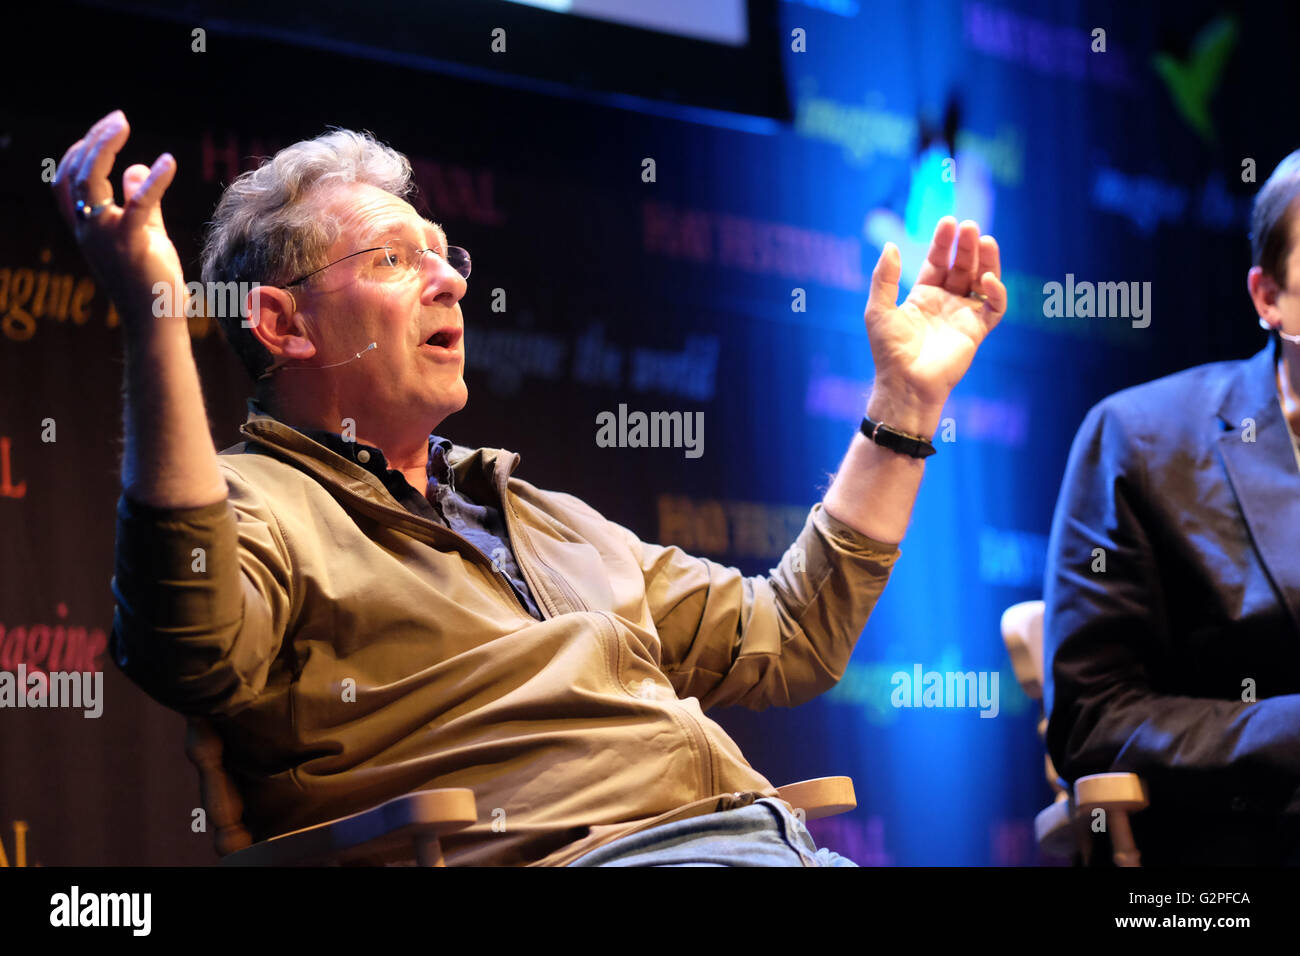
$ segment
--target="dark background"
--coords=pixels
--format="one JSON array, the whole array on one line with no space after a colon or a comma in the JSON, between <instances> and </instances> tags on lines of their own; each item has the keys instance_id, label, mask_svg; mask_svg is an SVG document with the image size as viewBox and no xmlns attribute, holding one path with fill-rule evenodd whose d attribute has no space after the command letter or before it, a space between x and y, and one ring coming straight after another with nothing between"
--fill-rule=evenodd
<instances>
[{"instance_id":1,"label":"dark background","mask_svg":"<svg viewBox=\"0 0 1300 956\"><path fill-rule=\"evenodd\" d=\"M123 108L134 130L113 174L170 150L179 164L163 210L190 279L197 279L202 229L226 182L277 149L335 126L369 130L413 159L426 210L475 258L465 310L469 405L439 429L457 442L519 451L519 478L574 494L636 533L761 574L775 565L849 445L873 371L862 319L869 275L884 238L898 242L912 271L939 215L970 216L999 239L1012 305L949 405L956 436L930 463L901 559L840 686L797 711L714 712L758 770L778 784L835 773L855 778L859 809L812 826L815 837L863 864L1034 864L1033 815L1048 802L1034 704L1017 689L997 628L1003 607L1040 595L1046 535L1069 443L1087 408L1111 391L1203 362L1246 357L1265 344L1245 289L1249 200L1276 163L1296 146L1297 16L1293 5L923 2L907 5L831 0L754 4L751 49L671 40L506 4L228 5L55 5L13 20L0 131L0 666L13 670L39 627L82 627L106 683L105 713L0 710L0 840L14 861L13 820L26 821L29 864L204 864L216 860L209 834L190 831L198 778L183 756L183 722L122 678L99 643L110 624L114 502L119 494L121 340L109 308L54 207L43 171L102 114ZM999 672L1000 712L894 709L889 675L923 668ZM705 413L705 451L596 447L596 414L628 408ZM1044 316L1042 285L1075 279L1150 283L1150 324ZM212 323L195 319L192 336L218 449L235 442L249 382ZM853 268L831 274L796 257L773 269L727 251L725 236L779 227L839 242ZM620 355L612 376L594 382L577 361L585 339ZM61 278L83 294L61 317L47 293ZM1202 80L1205 95L1180 100L1174 74ZM490 55L489 23L507 25L507 54ZM1092 29L1106 30L1107 52L1090 51ZM508 295L504 314L488 307L496 288ZM942 178L942 159L956 158L956 182ZM655 159L656 181L642 181L644 158ZM807 311L791 311L793 290L805 292ZM806 53L790 48L793 30L804 30ZM194 28L205 29L206 51L192 50Z\"/></svg>"}]
</instances>

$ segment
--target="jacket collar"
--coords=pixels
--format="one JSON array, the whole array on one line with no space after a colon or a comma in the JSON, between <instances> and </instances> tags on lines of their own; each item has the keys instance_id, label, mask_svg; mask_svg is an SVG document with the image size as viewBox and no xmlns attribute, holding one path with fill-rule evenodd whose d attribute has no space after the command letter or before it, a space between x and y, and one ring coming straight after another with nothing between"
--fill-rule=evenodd
<instances>
[{"instance_id":1,"label":"jacket collar","mask_svg":"<svg viewBox=\"0 0 1300 956\"><path fill-rule=\"evenodd\" d=\"M260 450L291 461L331 488L356 499L383 506L410 518L409 513L391 495L376 475L267 413L254 397L247 400L248 415L240 430L245 439ZM461 446L454 444L446 456L456 487L466 492L474 500L496 502L504 492L506 481L519 464L520 456L505 449Z\"/></svg>"},{"instance_id":2,"label":"jacket collar","mask_svg":"<svg viewBox=\"0 0 1300 956\"><path fill-rule=\"evenodd\" d=\"M1262 349L1249 359L1238 363L1229 379L1217 412L1229 428L1240 431L1243 418L1253 418L1259 428L1263 417L1275 418L1285 432L1286 426L1278 400L1276 381L1276 363L1280 357L1276 343L1271 339Z\"/></svg>"},{"instance_id":3,"label":"jacket collar","mask_svg":"<svg viewBox=\"0 0 1300 956\"><path fill-rule=\"evenodd\" d=\"M1218 442L1230 483L1266 572L1286 603L1293 625L1300 630L1300 561L1295 561L1296 529L1300 527L1300 478L1290 432L1279 402L1276 383L1277 343L1273 342L1237 367L1229 380L1217 412L1222 430ZM1254 441L1245 441L1243 436L1250 419L1255 425Z\"/></svg>"}]
</instances>

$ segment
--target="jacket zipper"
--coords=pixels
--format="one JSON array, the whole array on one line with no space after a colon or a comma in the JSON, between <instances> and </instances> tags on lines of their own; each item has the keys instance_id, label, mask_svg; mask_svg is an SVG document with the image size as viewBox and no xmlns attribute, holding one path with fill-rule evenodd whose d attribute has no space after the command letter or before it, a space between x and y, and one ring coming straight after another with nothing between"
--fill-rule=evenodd
<instances>
[{"instance_id":1,"label":"jacket zipper","mask_svg":"<svg viewBox=\"0 0 1300 956\"><path fill-rule=\"evenodd\" d=\"M522 553L527 550L530 560L534 558L551 573L546 578L555 582L575 609L586 611L590 610L565 581L540 559L527 536L527 532L510 503L506 486L509 477L498 464L495 476L499 500L502 504L509 536L515 544L515 558L536 596L540 593L530 577ZM688 736L695 740L700 749L705 788L709 791L704 796L712 796L715 788L715 775L713 767L713 751L703 727L683 706L675 710L684 717ZM608 636L615 656L614 681L624 692L631 693L622 685L617 666L620 652L618 631L608 611L596 611L608 629Z\"/></svg>"},{"instance_id":2,"label":"jacket zipper","mask_svg":"<svg viewBox=\"0 0 1300 956\"><path fill-rule=\"evenodd\" d=\"M589 610L585 603L563 578L543 562L533 546L527 529L516 513L510 501L507 486L509 476L497 461L494 478L509 538L514 545L515 559L535 597L542 596L545 600L541 603L550 604L551 595L538 587L538 583L553 582L563 594L571 610ZM530 560L534 560L548 572L544 582L536 570L530 575L522 554L526 551ZM551 605L550 609L552 616L563 612Z\"/></svg>"},{"instance_id":3,"label":"jacket zipper","mask_svg":"<svg viewBox=\"0 0 1300 956\"><path fill-rule=\"evenodd\" d=\"M716 787L713 759L713 749L702 726L685 706L677 706L672 713L681 715L686 734L698 744L700 753L704 784L707 791L700 799L713 795ZM608 612L599 610L593 613L599 614L606 629L605 633L615 654L614 683L631 696L635 696L622 684L617 665L620 649L617 626L612 619L613 615ZM678 705L682 702L674 693L674 700Z\"/></svg>"},{"instance_id":4,"label":"jacket zipper","mask_svg":"<svg viewBox=\"0 0 1300 956\"><path fill-rule=\"evenodd\" d=\"M716 789L715 775L713 764L713 749L702 726L684 706L678 709L683 714L701 748L705 787L708 792L703 796L713 796Z\"/></svg>"}]
</instances>

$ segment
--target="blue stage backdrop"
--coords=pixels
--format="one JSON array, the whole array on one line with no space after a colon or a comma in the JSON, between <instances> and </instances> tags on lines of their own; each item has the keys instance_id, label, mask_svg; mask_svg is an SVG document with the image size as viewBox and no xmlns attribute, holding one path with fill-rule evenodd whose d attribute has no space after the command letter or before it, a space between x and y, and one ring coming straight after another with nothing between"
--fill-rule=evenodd
<instances>
[{"instance_id":1,"label":"blue stage backdrop","mask_svg":"<svg viewBox=\"0 0 1300 956\"><path fill-rule=\"evenodd\" d=\"M0 669L104 670L103 714L0 709L0 844L32 864L204 864L214 859L210 836L190 827L198 783L182 752L183 723L121 677L106 653L120 438L121 327L50 201L47 170L98 116L121 106L135 130L116 171L171 150L179 170L163 209L190 278L197 279L201 230L225 184L260 157L332 125L368 129L412 158L427 212L475 256L465 316L470 404L439 429L460 443L518 450L522 479L575 494L638 534L760 574L775 565L827 485L861 418L873 370L862 318L870 272L885 240L897 242L913 277L938 217L972 218L998 238L1012 306L951 398L896 570L839 685L795 711L714 711L756 768L777 784L837 773L855 779L859 809L810 826L818 840L865 865L1024 865L1039 862L1031 821L1049 801L1034 703L1017 686L998 632L1003 608L1040 595L1047 532L1069 444L1088 407L1110 392L1188 365L1249 355L1264 342L1245 292L1247 211L1258 181L1300 141L1294 122L1296 13L1230 4L1047 4L1000 0L789 0L778 5L789 122L432 71L418 56L379 61L341 49L248 35L222 20L146 19L95 7L76 8L77 34L35 33L31 42L73 73L57 97L35 82L6 106L0 137L0 595ZM248 382L209 319L190 325L218 448L234 443ZM702 445L689 449L600 447L596 417L621 410L703 412ZM973 674L978 699L933 708L910 685L930 672ZM88 34L130 43L134 54L85 75L65 47ZM1126 308L1099 308L1088 292L1100 283L1124 283ZM192 28L206 28L206 51L192 51Z\"/></svg>"}]
</instances>

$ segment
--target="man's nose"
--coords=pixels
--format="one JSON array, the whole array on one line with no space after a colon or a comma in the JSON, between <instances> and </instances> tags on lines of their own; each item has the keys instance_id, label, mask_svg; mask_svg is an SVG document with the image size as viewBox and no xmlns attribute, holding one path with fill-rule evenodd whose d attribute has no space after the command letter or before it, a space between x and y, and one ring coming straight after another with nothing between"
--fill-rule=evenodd
<instances>
[{"instance_id":1,"label":"man's nose","mask_svg":"<svg viewBox=\"0 0 1300 956\"><path fill-rule=\"evenodd\" d=\"M424 286L422 298L429 302L441 300L445 297L450 297L449 305L457 302L467 293L467 280L443 258L430 251L426 251L421 260L421 267Z\"/></svg>"}]
</instances>

